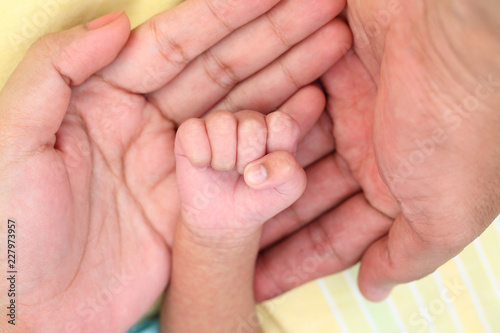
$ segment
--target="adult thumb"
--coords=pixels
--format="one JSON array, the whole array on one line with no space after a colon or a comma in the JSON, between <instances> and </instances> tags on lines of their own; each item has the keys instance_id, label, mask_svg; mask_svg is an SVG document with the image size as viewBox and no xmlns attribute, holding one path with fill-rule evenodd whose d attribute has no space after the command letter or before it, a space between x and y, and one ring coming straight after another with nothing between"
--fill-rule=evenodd
<instances>
[{"instance_id":1,"label":"adult thumb","mask_svg":"<svg viewBox=\"0 0 500 333\"><path fill-rule=\"evenodd\" d=\"M451 236L453 231L446 232L447 238L433 237L433 230L437 237L438 234L430 221L425 221L426 233L419 232L414 226L414 222L410 222L401 212L394 222L387 236L381 238L370 246L363 255L359 272L358 282L361 293L368 299L372 301L380 301L386 298L396 285L413 281L420 279L433 272L440 266L459 253L468 243L461 238L455 239ZM446 227L450 224L456 231L457 227L442 220L440 226Z\"/></svg>"},{"instance_id":2,"label":"adult thumb","mask_svg":"<svg viewBox=\"0 0 500 333\"><path fill-rule=\"evenodd\" d=\"M71 94L71 87L82 83L92 75L113 61L125 44L130 33L130 24L126 15L122 11L110 14L85 25L78 26L66 31L50 34L42 37L31 46L26 55L9 79L0 94L0 141L7 143L4 148L18 150L36 151L41 148L55 145L55 135L59 128L69 105Z\"/></svg>"}]
</instances>

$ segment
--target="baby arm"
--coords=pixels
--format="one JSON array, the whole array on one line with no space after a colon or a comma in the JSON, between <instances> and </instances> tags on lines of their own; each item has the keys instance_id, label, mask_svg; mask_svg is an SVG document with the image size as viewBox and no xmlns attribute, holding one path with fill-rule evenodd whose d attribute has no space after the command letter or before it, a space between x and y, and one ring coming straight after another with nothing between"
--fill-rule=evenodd
<instances>
[{"instance_id":1,"label":"baby arm","mask_svg":"<svg viewBox=\"0 0 500 333\"><path fill-rule=\"evenodd\" d=\"M257 112L243 111L234 114L220 111L211 114L205 119L190 119L178 129L175 151L177 164L177 177L182 203L182 211L173 246L173 264L171 281L162 312L162 331L171 333L198 332L209 333L213 332L230 333L242 331L243 325L248 330L250 320L254 314L253 282L255 261L258 253L261 228L265 222L292 204L303 192L306 182L305 172L292 155L296 147L299 136L299 127L293 119L284 113L277 111L266 116ZM253 327L253 332L260 332L259 327Z\"/></svg>"}]
</instances>

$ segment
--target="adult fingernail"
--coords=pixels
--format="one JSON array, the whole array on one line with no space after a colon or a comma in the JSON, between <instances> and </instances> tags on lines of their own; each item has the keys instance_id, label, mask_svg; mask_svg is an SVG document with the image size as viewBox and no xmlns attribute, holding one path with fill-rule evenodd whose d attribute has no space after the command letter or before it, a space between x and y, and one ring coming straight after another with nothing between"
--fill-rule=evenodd
<instances>
[{"instance_id":1,"label":"adult fingernail","mask_svg":"<svg viewBox=\"0 0 500 333\"><path fill-rule=\"evenodd\" d=\"M118 17L124 13L124 10L120 10L103 16L92 21L86 24L87 28L91 30L94 30L105 26L111 23L117 19Z\"/></svg>"},{"instance_id":2,"label":"adult fingernail","mask_svg":"<svg viewBox=\"0 0 500 333\"><path fill-rule=\"evenodd\" d=\"M393 290L391 289L382 288L379 288L371 290L368 296L370 300L377 302L381 301L387 298L391 292Z\"/></svg>"},{"instance_id":3,"label":"adult fingernail","mask_svg":"<svg viewBox=\"0 0 500 333\"><path fill-rule=\"evenodd\" d=\"M267 178L267 172L264 166L262 165L255 165L250 168L245 174L245 178L247 182L251 183L251 185L259 185L265 182Z\"/></svg>"}]
</instances>

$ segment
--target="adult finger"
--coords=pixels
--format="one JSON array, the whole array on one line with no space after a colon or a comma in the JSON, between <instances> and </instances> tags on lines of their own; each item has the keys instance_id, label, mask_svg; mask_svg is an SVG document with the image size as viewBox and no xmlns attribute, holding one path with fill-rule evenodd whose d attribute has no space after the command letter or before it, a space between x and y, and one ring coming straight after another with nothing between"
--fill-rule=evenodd
<instances>
[{"instance_id":1,"label":"adult finger","mask_svg":"<svg viewBox=\"0 0 500 333\"><path fill-rule=\"evenodd\" d=\"M328 113L325 110L320 116L319 120L314 124L310 130L300 142L297 148L296 158L303 167L306 167L327 156L334 153L335 147L335 141L333 135L333 125L332 120ZM305 116L306 112L302 112Z\"/></svg>"},{"instance_id":2,"label":"adult finger","mask_svg":"<svg viewBox=\"0 0 500 333\"><path fill-rule=\"evenodd\" d=\"M310 1L300 0L291 0L281 2L269 12L235 32L193 61L183 72L170 83L158 91L147 97L170 118L180 122L187 114L199 116L209 107L214 105L231 90L234 85L262 69L271 63L294 45L303 40L333 19L342 9L345 5L344 1L319 0L312 5ZM316 44L316 48L323 54L324 45L330 43L335 47L338 40L329 40L325 39L322 43ZM310 62L309 68L313 67L316 63Z\"/></svg>"},{"instance_id":3,"label":"adult finger","mask_svg":"<svg viewBox=\"0 0 500 333\"><path fill-rule=\"evenodd\" d=\"M306 189L303 195L293 205L270 220L264 225L261 242L261 248L264 248L285 238L313 221L330 210L338 206L343 202L360 191L360 187L350 173L345 163L336 155L329 155L305 169L308 181Z\"/></svg>"},{"instance_id":4,"label":"adult finger","mask_svg":"<svg viewBox=\"0 0 500 333\"><path fill-rule=\"evenodd\" d=\"M287 115L293 119L298 126L299 130L299 147L301 147L297 152L297 158L299 162L303 167L307 165L302 163L318 159L325 156L325 147L327 152L332 152L333 148L333 141L331 129L331 120L327 114L323 112L326 102L325 96L322 90L316 85L309 85L299 90L276 110ZM239 147L238 151L237 168L238 172L242 173L245 165L252 161L265 155L267 150L265 142L268 136L266 124L266 118L263 114L246 111L235 112L237 118L244 115L250 119L239 120L238 131L241 132L239 136L238 143ZM281 136L279 133L270 141L280 141ZM257 126L259 122L263 125L266 130L262 133L261 126ZM277 151L272 146L268 151ZM319 116L326 119L318 121ZM314 139L316 141L316 145L311 144ZM329 120L329 125L324 123ZM323 129L327 128L327 134ZM310 152L304 151L310 148Z\"/></svg>"},{"instance_id":5,"label":"adult finger","mask_svg":"<svg viewBox=\"0 0 500 333\"><path fill-rule=\"evenodd\" d=\"M295 155L298 161L304 168L326 156L334 152L335 144L333 134L332 120L326 111L324 112L326 101L324 93L318 85L312 84L301 89L284 103L276 110L287 114L294 119L299 126L300 132L299 142L296 151Z\"/></svg>"},{"instance_id":6,"label":"adult finger","mask_svg":"<svg viewBox=\"0 0 500 333\"><path fill-rule=\"evenodd\" d=\"M351 35L348 27L343 21L336 19L324 26L307 39L296 45L288 52L264 69L238 85L219 103L211 109L222 109L232 111L244 108L264 112L268 112L275 109L299 89L317 79L342 57L351 45Z\"/></svg>"},{"instance_id":7,"label":"adult finger","mask_svg":"<svg viewBox=\"0 0 500 333\"><path fill-rule=\"evenodd\" d=\"M300 126L300 135L299 140L302 140L310 131L315 125L326 106L326 98L323 91L316 85L309 85L302 88L280 106L277 110L287 114L293 118ZM332 137L332 132L330 132L328 136Z\"/></svg>"},{"instance_id":8,"label":"adult finger","mask_svg":"<svg viewBox=\"0 0 500 333\"><path fill-rule=\"evenodd\" d=\"M386 233L390 227L393 220L374 209L366 200L361 193L348 200L337 208L301 230L261 253L257 261L255 277L255 295L258 302L278 295L313 279L341 271L355 264L361 257L368 246Z\"/></svg>"},{"instance_id":9,"label":"adult finger","mask_svg":"<svg viewBox=\"0 0 500 333\"><path fill-rule=\"evenodd\" d=\"M280 0L189 0L172 9L154 17L134 30L124 49L114 63L101 72L104 79L127 90L139 93L149 93L158 89L174 77L192 60L239 27L247 23L266 12L276 5Z\"/></svg>"},{"instance_id":10,"label":"adult finger","mask_svg":"<svg viewBox=\"0 0 500 333\"><path fill-rule=\"evenodd\" d=\"M71 94L71 86L80 84L93 74L111 62L117 55L127 40L130 30L130 24L128 18L121 12L116 12L83 26L78 26L69 30L44 36L40 39L30 48L25 57L8 81L0 96L0 133L5 138L20 138L19 142L23 145L25 150L34 151L55 145L55 135L61 124L68 107ZM13 150L21 147L11 145Z\"/></svg>"},{"instance_id":11,"label":"adult finger","mask_svg":"<svg viewBox=\"0 0 500 333\"><path fill-rule=\"evenodd\" d=\"M406 219L402 212L397 217L387 236L372 244L362 258L358 280L360 290L367 299L374 301L380 301L387 297L394 286L419 279L431 273L447 261L459 253L477 234L476 232L462 231L458 239L453 235L457 228L455 223L451 224L453 229L445 233L446 237L440 236L429 223L425 228L430 236L416 230L413 223ZM446 227L451 225L444 220L439 222Z\"/></svg>"}]
</instances>

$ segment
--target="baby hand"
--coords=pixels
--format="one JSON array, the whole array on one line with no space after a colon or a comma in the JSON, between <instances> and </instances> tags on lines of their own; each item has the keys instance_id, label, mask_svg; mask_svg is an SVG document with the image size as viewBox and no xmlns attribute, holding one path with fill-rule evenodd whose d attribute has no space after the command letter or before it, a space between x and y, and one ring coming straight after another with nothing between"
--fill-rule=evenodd
<instances>
[{"instance_id":1,"label":"baby hand","mask_svg":"<svg viewBox=\"0 0 500 333\"><path fill-rule=\"evenodd\" d=\"M306 181L305 172L293 156L300 133L299 127L293 118L282 112L277 111L266 115L252 111L243 111L235 113L218 111L208 115L205 119L190 119L182 124L177 133L175 151L177 166L177 178L182 204L182 219L186 227L198 237L209 240L220 239L228 236L234 239L258 231L265 222L289 206L299 198L305 189Z\"/></svg>"}]
</instances>

